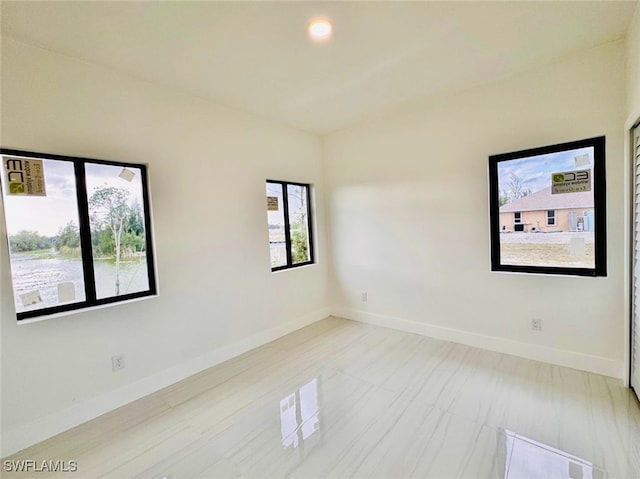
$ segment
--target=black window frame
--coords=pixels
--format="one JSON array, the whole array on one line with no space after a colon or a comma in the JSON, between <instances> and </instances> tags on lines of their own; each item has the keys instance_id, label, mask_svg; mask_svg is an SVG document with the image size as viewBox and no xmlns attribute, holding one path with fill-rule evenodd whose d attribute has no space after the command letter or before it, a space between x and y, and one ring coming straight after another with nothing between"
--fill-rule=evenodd
<instances>
[{"instance_id":1,"label":"black window frame","mask_svg":"<svg viewBox=\"0 0 640 479\"><path fill-rule=\"evenodd\" d=\"M602 277L607 277L606 195L606 136L599 136L580 140L489 156L489 197L491 253L491 271L559 275ZM594 213L595 217L594 232L594 254L595 264L593 268L588 268L502 264L500 250L500 225L498 171L498 166L500 162L583 148L592 147L594 152L593 179Z\"/></svg>"},{"instance_id":2,"label":"black window frame","mask_svg":"<svg viewBox=\"0 0 640 479\"><path fill-rule=\"evenodd\" d=\"M18 322L51 315L117 303L144 297L157 295L157 290L150 204L149 195L147 166L143 164L79 157L4 148L0 148L0 156L10 155L27 158L44 159L71 162L74 166L76 185L76 199L78 210L79 232L85 290L85 300L83 301L20 312L16 312ZM145 241L149 290L98 299L96 295L95 275L93 259L89 213L88 197L85 181L86 176L84 165L89 163L112 166L136 168L140 170L143 194ZM5 238L10 253L8 231ZM16 295L13 289L13 273L11 273L12 279L12 294ZM0 181L5 181L4 176Z\"/></svg>"},{"instance_id":3,"label":"black window frame","mask_svg":"<svg viewBox=\"0 0 640 479\"><path fill-rule=\"evenodd\" d=\"M297 182L276 180L267 179L266 183L276 184L281 185L283 194L283 209L285 228L285 243L287 264L281 266L271 267L272 272L285 270L313 264L315 263L314 248L314 239L311 200L311 184ZM287 185L305 187L307 192L307 222L309 245L309 261L293 264L292 261L292 249L289 216L288 193Z\"/></svg>"}]
</instances>

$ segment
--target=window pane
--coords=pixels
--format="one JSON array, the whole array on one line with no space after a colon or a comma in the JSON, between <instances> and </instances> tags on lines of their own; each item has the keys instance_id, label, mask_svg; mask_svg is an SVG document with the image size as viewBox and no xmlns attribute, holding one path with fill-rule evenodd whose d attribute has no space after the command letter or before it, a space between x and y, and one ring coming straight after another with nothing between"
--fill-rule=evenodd
<instances>
[{"instance_id":1,"label":"window pane","mask_svg":"<svg viewBox=\"0 0 640 479\"><path fill-rule=\"evenodd\" d=\"M96 295L97 299L148 291L149 287L148 262L146 247L145 217L141 171L139 168L87 163L85 167L95 277Z\"/></svg>"},{"instance_id":2,"label":"window pane","mask_svg":"<svg viewBox=\"0 0 640 479\"><path fill-rule=\"evenodd\" d=\"M285 233L284 208L283 199L283 193L281 184L267 182L266 186L268 223L271 267L287 266L287 262Z\"/></svg>"},{"instance_id":3,"label":"window pane","mask_svg":"<svg viewBox=\"0 0 640 479\"><path fill-rule=\"evenodd\" d=\"M3 180L5 215L9 241L10 260L15 302L17 312L33 311L65 304L85 301L85 290L81 249L78 227L79 223L76 194L76 182L73 162L44 159L27 159L3 154L3 179L7 177L7 170L13 170L20 164L42 165L45 186L42 196L33 196L21 194L9 194L7 182ZM21 188L13 192L22 192Z\"/></svg>"},{"instance_id":4,"label":"window pane","mask_svg":"<svg viewBox=\"0 0 640 479\"><path fill-rule=\"evenodd\" d=\"M308 219L307 187L295 185L287 185L288 205L291 241L292 257L292 263L296 264L308 262L311 260L309 242Z\"/></svg>"},{"instance_id":5,"label":"window pane","mask_svg":"<svg viewBox=\"0 0 640 479\"><path fill-rule=\"evenodd\" d=\"M502 265L584 268L595 268L595 218L593 181L594 147L586 147L498 162L500 261Z\"/></svg>"},{"instance_id":6,"label":"window pane","mask_svg":"<svg viewBox=\"0 0 640 479\"><path fill-rule=\"evenodd\" d=\"M553 210L551 210L547 212L547 224L550 225L555 225L555 211Z\"/></svg>"}]
</instances>

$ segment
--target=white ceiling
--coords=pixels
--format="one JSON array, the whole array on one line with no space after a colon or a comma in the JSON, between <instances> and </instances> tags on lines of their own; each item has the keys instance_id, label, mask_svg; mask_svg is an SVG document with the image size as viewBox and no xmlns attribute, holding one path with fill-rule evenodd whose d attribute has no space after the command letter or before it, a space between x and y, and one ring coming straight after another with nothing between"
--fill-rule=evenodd
<instances>
[{"instance_id":1,"label":"white ceiling","mask_svg":"<svg viewBox=\"0 0 640 479\"><path fill-rule=\"evenodd\" d=\"M323 134L409 104L485 83L624 36L637 2L374 2L22 2L2 1L2 34L183 91L315 133ZM306 28L308 21L319 14L333 19L335 35L328 44L315 44L307 39Z\"/></svg>"}]
</instances>

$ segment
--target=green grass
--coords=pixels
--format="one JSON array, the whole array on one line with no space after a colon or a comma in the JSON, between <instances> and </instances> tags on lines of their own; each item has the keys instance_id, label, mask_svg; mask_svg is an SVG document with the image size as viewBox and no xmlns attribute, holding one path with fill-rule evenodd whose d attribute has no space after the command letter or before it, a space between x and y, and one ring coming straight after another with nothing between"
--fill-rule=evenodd
<instances>
[{"instance_id":1,"label":"green grass","mask_svg":"<svg viewBox=\"0 0 640 479\"><path fill-rule=\"evenodd\" d=\"M568 267L593 268L595 264L594 247L592 243L585 246L585 254L579 256L575 255L571 255L569 246L565 244L518 243L503 243L500 245L501 259L501 263L507 265L524 265Z\"/></svg>"},{"instance_id":2,"label":"green grass","mask_svg":"<svg viewBox=\"0 0 640 479\"><path fill-rule=\"evenodd\" d=\"M22 251L16 253L19 253L28 255L34 260L38 260L59 258L70 259L77 259L81 257L80 249L79 247L75 248L65 247L63 246L60 251L56 251L50 248L40 250Z\"/></svg>"},{"instance_id":3,"label":"green grass","mask_svg":"<svg viewBox=\"0 0 640 479\"><path fill-rule=\"evenodd\" d=\"M76 247L62 246L59 251L59 254L65 259L77 259L81 258L81 251L80 247Z\"/></svg>"},{"instance_id":4,"label":"green grass","mask_svg":"<svg viewBox=\"0 0 640 479\"><path fill-rule=\"evenodd\" d=\"M31 259L49 259L57 257L57 253L50 248L40 250L22 251L17 253L27 254L33 258Z\"/></svg>"}]
</instances>

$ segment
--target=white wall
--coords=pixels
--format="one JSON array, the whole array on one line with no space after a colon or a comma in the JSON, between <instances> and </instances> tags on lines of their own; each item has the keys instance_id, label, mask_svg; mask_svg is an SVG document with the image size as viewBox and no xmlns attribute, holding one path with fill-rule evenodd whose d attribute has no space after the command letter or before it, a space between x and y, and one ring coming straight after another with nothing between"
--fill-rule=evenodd
<instances>
[{"instance_id":1,"label":"white wall","mask_svg":"<svg viewBox=\"0 0 640 479\"><path fill-rule=\"evenodd\" d=\"M634 15L627 34L627 62L626 66L627 78L627 112L630 119L635 122L640 116L640 2L638 2Z\"/></svg>"},{"instance_id":2,"label":"white wall","mask_svg":"<svg viewBox=\"0 0 640 479\"><path fill-rule=\"evenodd\" d=\"M284 127L104 69L5 38L2 44L2 146L12 148L105 159L149 163L160 294L158 298L26 325L16 325L6 244L3 240L0 250L1 279L2 409L2 456L238 353L328 315L327 262L321 141L315 136ZM272 275L270 267L264 181L268 178L307 182L316 185L317 252L318 264ZM127 368L112 374L111 355L124 353Z\"/></svg>"},{"instance_id":3,"label":"white wall","mask_svg":"<svg viewBox=\"0 0 640 479\"><path fill-rule=\"evenodd\" d=\"M624 145L623 128L625 117L624 41L601 46L544 67L429 104L415 105L405 112L329 135L324 146L333 257L333 302L339 315L556 363L622 377L624 348ZM608 277L594 278L523 275L490 272L487 163L489 155L597 136L607 135ZM537 333L529 329L532 317L543 319L543 332ZM361 302L362 291L368 292L368 302Z\"/></svg>"}]
</instances>

